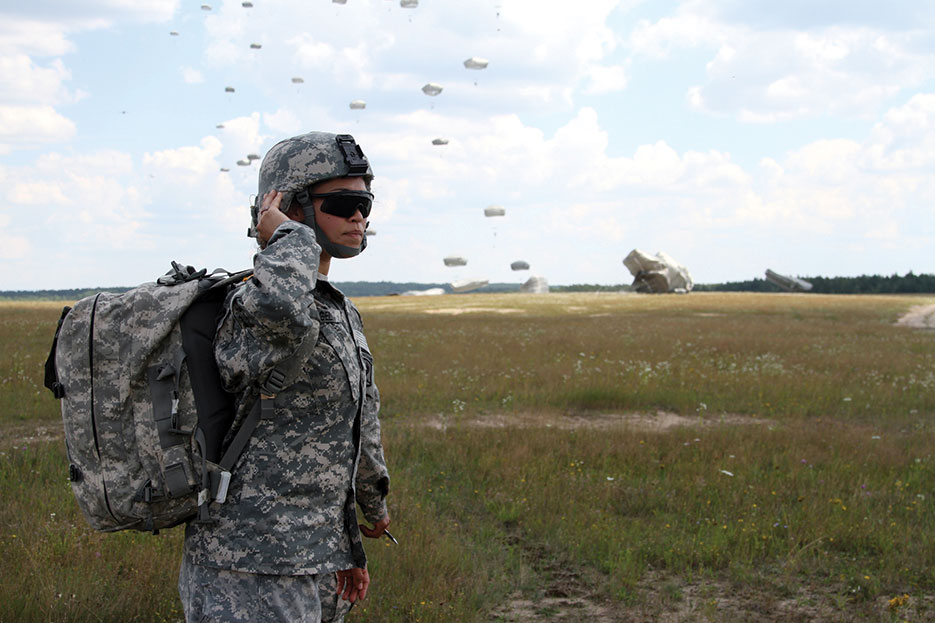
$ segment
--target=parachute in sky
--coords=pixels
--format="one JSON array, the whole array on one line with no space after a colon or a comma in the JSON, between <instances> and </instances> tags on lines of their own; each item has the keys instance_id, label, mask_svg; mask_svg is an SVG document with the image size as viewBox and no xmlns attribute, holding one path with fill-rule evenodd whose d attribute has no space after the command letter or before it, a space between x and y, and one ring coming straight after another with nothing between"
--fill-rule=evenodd
<instances>
[{"instance_id":1,"label":"parachute in sky","mask_svg":"<svg viewBox=\"0 0 935 623\"><path fill-rule=\"evenodd\" d=\"M373 229L367 228L364 233L368 237L376 236L377 235L377 231Z\"/></svg>"},{"instance_id":2,"label":"parachute in sky","mask_svg":"<svg viewBox=\"0 0 935 623\"><path fill-rule=\"evenodd\" d=\"M400 7L405 8L417 8L419 3L418 0L400 0Z\"/></svg>"},{"instance_id":3,"label":"parachute in sky","mask_svg":"<svg viewBox=\"0 0 935 623\"><path fill-rule=\"evenodd\" d=\"M177 31L170 31L170 36L179 36L179 32Z\"/></svg>"},{"instance_id":4,"label":"parachute in sky","mask_svg":"<svg viewBox=\"0 0 935 623\"><path fill-rule=\"evenodd\" d=\"M432 145L439 146L447 145L449 142L449 140L445 138L436 138L432 140Z\"/></svg>"},{"instance_id":5,"label":"parachute in sky","mask_svg":"<svg viewBox=\"0 0 935 623\"><path fill-rule=\"evenodd\" d=\"M478 70L486 68L490 62L488 60L483 58L477 57L472 57L464 61L465 68L470 69Z\"/></svg>"},{"instance_id":6,"label":"parachute in sky","mask_svg":"<svg viewBox=\"0 0 935 623\"><path fill-rule=\"evenodd\" d=\"M505 210L503 207L496 205L491 205L484 209L484 213L485 217L494 217L505 216Z\"/></svg>"},{"instance_id":7,"label":"parachute in sky","mask_svg":"<svg viewBox=\"0 0 935 623\"><path fill-rule=\"evenodd\" d=\"M252 161L240 159L235 163L239 166L250 166L251 162Z\"/></svg>"},{"instance_id":8,"label":"parachute in sky","mask_svg":"<svg viewBox=\"0 0 935 623\"><path fill-rule=\"evenodd\" d=\"M463 257L459 256L448 256L443 259L445 266L453 267L454 266L463 266L467 264L467 259Z\"/></svg>"},{"instance_id":9,"label":"parachute in sky","mask_svg":"<svg viewBox=\"0 0 935 623\"><path fill-rule=\"evenodd\" d=\"M637 292L644 293L686 293L691 291L693 287L693 282L688 269L662 251L653 256L638 249L633 249L623 261L634 278L631 288Z\"/></svg>"},{"instance_id":10,"label":"parachute in sky","mask_svg":"<svg viewBox=\"0 0 935 623\"><path fill-rule=\"evenodd\" d=\"M233 93L235 92L235 88L231 86L227 86L226 88L225 86L225 92L229 93Z\"/></svg>"},{"instance_id":11,"label":"parachute in sky","mask_svg":"<svg viewBox=\"0 0 935 623\"><path fill-rule=\"evenodd\" d=\"M225 127L225 125L223 124L217 124L216 127L218 129L224 129Z\"/></svg>"},{"instance_id":12,"label":"parachute in sky","mask_svg":"<svg viewBox=\"0 0 935 623\"><path fill-rule=\"evenodd\" d=\"M347 0L332 0L333 3L345 5Z\"/></svg>"},{"instance_id":13,"label":"parachute in sky","mask_svg":"<svg viewBox=\"0 0 935 623\"><path fill-rule=\"evenodd\" d=\"M220 170L220 172L229 172L230 170L230 169L225 167L221 167Z\"/></svg>"},{"instance_id":14,"label":"parachute in sky","mask_svg":"<svg viewBox=\"0 0 935 623\"><path fill-rule=\"evenodd\" d=\"M352 100L349 105L349 108L353 110L362 110L366 108L366 102L363 100Z\"/></svg>"},{"instance_id":15,"label":"parachute in sky","mask_svg":"<svg viewBox=\"0 0 935 623\"><path fill-rule=\"evenodd\" d=\"M259 43L251 43L250 46L251 49L261 49L262 47L263 46Z\"/></svg>"},{"instance_id":16,"label":"parachute in sky","mask_svg":"<svg viewBox=\"0 0 935 623\"><path fill-rule=\"evenodd\" d=\"M450 285L452 291L458 293L467 292L481 288L488 285L489 281L485 279L468 279L451 282Z\"/></svg>"},{"instance_id":17,"label":"parachute in sky","mask_svg":"<svg viewBox=\"0 0 935 623\"><path fill-rule=\"evenodd\" d=\"M442 92L443 88L442 86L432 82L426 84L422 87L422 91L427 95L432 96L436 96Z\"/></svg>"},{"instance_id":18,"label":"parachute in sky","mask_svg":"<svg viewBox=\"0 0 935 623\"><path fill-rule=\"evenodd\" d=\"M247 155L247 160L252 162L252 161L261 159L259 155L255 153L251 153Z\"/></svg>"},{"instance_id":19,"label":"parachute in sky","mask_svg":"<svg viewBox=\"0 0 935 623\"><path fill-rule=\"evenodd\" d=\"M201 7L202 10L207 11L211 11L212 9L212 7L210 5L206 4L202 4Z\"/></svg>"},{"instance_id":20,"label":"parachute in sky","mask_svg":"<svg viewBox=\"0 0 935 623\"><path fill-rule=\"evenodd\" d=\"M253 3L249 1L246 1L242 2L242 7L247 8L251 8L253 7Z\"/></svg>"},{"instance_id":21,"label":"parachute in sky","mask_svg":"<svg viewBox=\"0 0 935 623\"><path fill-rule=\"evenodd\" d=\"M291 82L295 84L300 84L304 83L304 79L301 77L291 77Z\"/></svg>"},{"instance_id":22,"label":"parachute in sky","mask_svg":"<svg viewBox=\"0 0 935 623\"><path fill-rule=\"evenodd\" d=\"M531 267L528 262L520 260L511 263L511 269L514 271L527 270Z\"/></svg>"}]
</instances>

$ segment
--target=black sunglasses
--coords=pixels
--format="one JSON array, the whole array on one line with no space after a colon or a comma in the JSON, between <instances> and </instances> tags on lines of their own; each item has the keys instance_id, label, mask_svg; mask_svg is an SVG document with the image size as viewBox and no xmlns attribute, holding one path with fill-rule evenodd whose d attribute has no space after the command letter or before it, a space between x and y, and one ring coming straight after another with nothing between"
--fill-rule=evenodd
<instances>
[{"instance_id":1,"label":"black sunglasses","mask_svg":"<svg viewBox=\"0 0 935 623\"><path fill-rule=\"evenodd\" d=\"M310 203L312 198L322 198L321 211L325 213L343 218L351 218L359 210L363 218L368 218L372 208L373 194L366 191L340 190L334 192L318 193L303 192L295 197L302 203Z\"/></svg>"}]
</instances>

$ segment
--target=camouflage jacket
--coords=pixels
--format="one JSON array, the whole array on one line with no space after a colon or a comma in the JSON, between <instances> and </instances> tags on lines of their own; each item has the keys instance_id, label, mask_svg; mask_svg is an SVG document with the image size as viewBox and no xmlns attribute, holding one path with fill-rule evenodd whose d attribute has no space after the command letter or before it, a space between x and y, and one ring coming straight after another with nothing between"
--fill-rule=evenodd
<instances>
[{"instance_id":1,"label":"camouflage jacket","mask_svg":"<svg viewBox=\"0 0 935 623\"><path fill-rule=\"evenodd\" d=\"M196 564L261 574L294 575L323 573L366 565L355 507L358 502L367 520L375 523L386 515L385 499L389 484L380 437L379 394L373 379L373 364L357 308L317 273L320 250L311 227L290 221L279 226L265 249L254 257L254 277L229 295L215 341L215 356L227 389L248 397L271 368L295 351L306 334L317 335L317 343L297 382L276 395L274 417L262 419L235 467L226 503L212 505L213 526L190 522L186 532L186 549Z\"/></svg>"}]
</instances>

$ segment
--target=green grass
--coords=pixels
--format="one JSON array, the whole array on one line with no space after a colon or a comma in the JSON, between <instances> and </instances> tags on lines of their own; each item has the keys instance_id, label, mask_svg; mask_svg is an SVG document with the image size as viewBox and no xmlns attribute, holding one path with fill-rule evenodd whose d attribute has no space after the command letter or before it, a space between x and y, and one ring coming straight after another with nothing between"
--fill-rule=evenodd
<instances>
[{"instance_id":1,"label":"green grass","mask_svg":"<svg viewBox=\"0 0 935 623\"><path fill-rule=\"evenodd\" d=\"M935 621L935 505L935 427L935 332L892 326L909 306L935 300L915 297L711 294L655 297L646 296L565 294L544 296L488 295L360 299L383 399L383 435L393 480L390 507L399 546L369 542L373 588L366 602L352 611L348 621L510 621L509 602L516 597L532 599L544 619L558 617L564 607L548 597L569 592L638 620L652 620L667 612L698 621L792 620ZM87 528L71 497L62 443L35 432L58 430L58 405L41 385L41 368L61 305L1 304L0 314L0 621L178 621L181 617L175 587L182 532L98 534ZM653 426L659 412L681 425Z\"/></svg>"}]
</instances>

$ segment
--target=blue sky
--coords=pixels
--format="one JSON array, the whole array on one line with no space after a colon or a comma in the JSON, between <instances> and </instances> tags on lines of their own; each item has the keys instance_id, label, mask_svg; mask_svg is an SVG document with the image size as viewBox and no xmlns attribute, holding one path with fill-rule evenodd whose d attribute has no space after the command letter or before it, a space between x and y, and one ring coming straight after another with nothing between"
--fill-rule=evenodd
<instances>
[{"instance_id":1,"label":"blue sky","mask_svg":"<svg viewBox=\"0 0 935 623\"><path fill-rule=\"evenodd\" d=\"M417 8L402 8L397 0L254 0L252 9L237 1L143 0L0 0L0 282L0 290L133 285L156 278L175 260L201 267L249 267L256 244L245 236L258 165L237 166L248 153L261 154L282 138L312 130L354 133L377 173L370 245L364 255L332 265L332 279L440 282L471 278L518 283L539 274L554 284L631 282L622 260L633 248L665 252L688 267L696 283L761 278L765 269L802 276L935 272L935 10L929 2L887 2L555 0L421 0ZM490 60L484 70L466 70L462 61L475 56ZM468 258L468 266L449 268L441 260L450 254ZM488 205L504 206L506 217L484 218ZM436 98L421 93L427 81L444 86ZM531 271L511 272L514 260L526 260ZM355 98L367 102L364 111L348 108Z\"/></svg>"}]
</instances>

